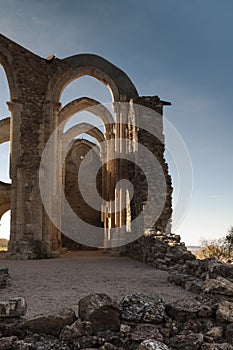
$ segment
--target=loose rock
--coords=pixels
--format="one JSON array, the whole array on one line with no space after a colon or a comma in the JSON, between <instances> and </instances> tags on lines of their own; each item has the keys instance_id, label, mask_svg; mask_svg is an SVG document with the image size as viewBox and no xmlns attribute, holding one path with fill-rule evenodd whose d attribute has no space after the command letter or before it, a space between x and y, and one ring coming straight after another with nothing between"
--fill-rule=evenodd
<instances>
[{"instance_id":1,"label":"loose rock","mask_svg":"<svg viewBox=\"0 0 233 350\"><path fill-rule=\"evenodd\" d=\"M233 302L224 301L219 304L216 314L217 319L218 319L223 322L233 323Z\"/></svg>"},{"instance_id":2,"label":"loose rock","mask_svg":"<svg viewBox=\"0 0 233 350\"><path fill-rule=\"evenodd\" d=\"M91 323L89 322L83 321L85 322L80 322L78 319L77 321L70 325L65 326L62 330L60 335L60 339L65 341L70 340L84 336L92 335L93 333L93 328Z\"/></svg>"},{"instance_id":3,"label":"loose rock","mask_svg":"<svg viewBox=\"0 0 233 350\"><path fill-rule=\"evenodd\" d=\"M24 322L20 324L20 328L35 333L44 334L59 335L60 332L64 326L72 324L76 319L75 313L73 310L69 309L66 309L62 310L56 314L52 314L36 317L32 319L24 321Z\"/></svg>"},{"instance_id":4,"label":"loose rock","mask_svg":"<svg viewBox=\"0 0 233 350\"><path fill-rule=\"evenodd\" d=\"M132 330L131 335L131 340L138 342L141 342L148 339L154 340L158 341L163 342L163 337L160 333L157 327L153 325L138 325Z\"/></svg>"},{"instance_id":5,"label":"loose rock","mask_svg":"<svg viewBox=\"0 0 233 350\"><path fill-rule=\"evenodd\" d=\"M204 343L201 347L201 350L233 350L233 346L230 346L232 345L226 343L218 344L217 343L213 344Z\"/></svg>"},{"instance_id":6,"label":"loose rock","mask_svg":"<svg viewBox=\"0 0 233 350\"><path fill-rule=\"evenodd\" d=\"M210 307L201 303L201 302L194 300L186 301L188 300L184 301L177 301L173 303L169 304L166 305L166 308L167 314L171 317L176 320L183 321L190 319L197 318L205 318L209 317L212 313L212 311Z\"/></svg>"},{"instance_id":7,"label":"loose rock","mask_svg":"<svg viewBox=\"0 0 233 350\"><path fill-rule=\"evenodd\" d=\"M227 342L233 345L233 323L232 323L228 325L226 329L226 338Z\"/></svg>"},{"instance_id":8,"label":"loose rock","mask_svg":"<svg viewBox=\"0 0 233 350\"><path fill-rule=\"evenodd\" d=\"M90 321L93 323L93 327L97 330L101 331L102 330L111 330L118 331L120 328L120 314L118 306L116 302L111 299L108 295L101 293L92 294L85 297L79 301L79 315L82 320L86 321Z\"/></svg>"},{"instance_id":9,"label":"loose rock","mask_svg":"<svg viewBox=\"0 0 233 350\"><path fill-rule=\"evenodd\" d=\"M150 340L146 340L141 343L139 347L139 350L170 350L165 344L158 341L153 340L149 339Z\"/></svg>"},{"instance_id":10,"label":"loose rock","mask_svg":"<svg viewBox=\"0 0 233 350\"><path fill-rule=\"evenodd\" d=\"M0 350L12 350L14 342L19 339L15 336L11 336L13 337L5 337L0 339Z\"/></svg>"},{"instance_id":11,"label":"loose rock","mask_svg":"<svg viewBox=\"0 0 233 350\"><path fill-rule=\"evenodd\" d=\"M8 318L21 317L25 315L26 314L27 306L25 299L21 297L17 298L12 298L7 301L1 301L0 304L0 318Z\"/></svg>"},{"instance_id":12,"label":"loose rock","mask_svg":"<svg viewBox=\"0 0 233 350\"><path fill-rule=\"evenodd\" d=\"M134 294L124 297L120 303L121 319L134 322L141 322L158 323L162 322L165 315L165 308L163 299L159 295L155 295L149 296L141 294Z\"/></svg>"},{"instance_id":13,"label":"loose rock","mask_svg":"<svg viewBox=\"0 0 233 350\"><path fill-rule=\"evenodd\" d=\"M204 338L202 333L191 333L191 332L187 334L181 334L173 337L170 341L171 345L174 349L183 350L190 350L190 349L194 350L198 350L203 342L203 340Z\"/></svg>"},{"instance_id":14,"label":"loose rock","mask_svg":"<svg viewBox=\"0 0 233 350\"><path fill-rule=\"evenodd\" d=\"M212 327L206 334L206 336L213 338L213 340L217 340L221 338L223 335L224 331L223 327L219 326L215 326L217 327Z\"/></svg>"},{"instance_id":15,"label":"loose rock","mask_svg":"<svg viewBox=\"0 0 233 350\"><path fill-rule=\"evenodd\" d=\"M216 294L220 294L224 295L233 296L233 283L226 279L219 276L215 279L212 279L206 280L203 284L202 288L204 292L212 293Z\"/></svg>"},{"instance_id":16,"label":"loose rock","mask_svg":"<svg viewBox=\"0 0 233 350\"><path fill-rule=\"evenodd\" d=\"M0 271L0 289L2 289L10 285L10 278L8 270L8 268L1 268Z\"/></svg>"}]
</instances>

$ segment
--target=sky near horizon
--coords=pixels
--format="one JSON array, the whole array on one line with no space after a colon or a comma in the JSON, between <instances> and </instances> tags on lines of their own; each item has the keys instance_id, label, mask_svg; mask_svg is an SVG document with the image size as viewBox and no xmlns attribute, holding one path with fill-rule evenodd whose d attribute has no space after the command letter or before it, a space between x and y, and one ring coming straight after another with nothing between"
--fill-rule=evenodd
<instances>
[{"instance_id":1,"label":"sky near horizon","mask_svg":"<svg viewBox=\"0 0 233 350\"><path fill-rule=\"evenodd\" d=\"M232 114L233 84L233 2L229 0L196 0L192 1L178 0L147 0L143 1L131 0L88 0L84 1L74 0L39 1L31 0L0 0L0 33L42 57L55 53L59 59L81 53L94 53L102 56L126 72L137 88L140 95L159 95L162 100L172 101L172 106L165 109L165 116L177 130L183 139L191 157L193 172L193 190L188 211L183 221L175 230L188 245L198 245L201 238L215 238L224 235L233 223L233 188L232 184L233 164L233 118ZM92 78L83 78L81 83L75 82L64 92L63 103L85 94L99 98L101 102L109 102L109 92ZM0 68L0 118L7 116L8 112L5 103L9 98L6 91L6 84L3 72ZM0 162L5 165L0 167L0 180L6 179L7 145L0 145ZM170 160L170 169L176 193L178 184L174 166ZM0 236L7 232L6 223L1 222Z\"/></svg>"}]
</instances>

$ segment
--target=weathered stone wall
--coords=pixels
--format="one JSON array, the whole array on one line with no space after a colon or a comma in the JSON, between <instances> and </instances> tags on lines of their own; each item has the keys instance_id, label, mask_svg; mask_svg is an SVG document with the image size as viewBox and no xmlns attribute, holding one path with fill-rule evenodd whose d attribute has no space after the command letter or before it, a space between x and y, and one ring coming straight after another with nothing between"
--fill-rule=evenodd
<instances>
[{"instance_id":1,"label":"weathered stone wall","mask_svg":"<svg viewBox=\"0 0 233 350\"><path fill-rule=\"evenodd\" d=\"M178 264L178 266L183 265L187 261L192 261L196 259L194 255L186 248L184 243L182 243L179 235L171 234L166 234L159 232L148 235L145 235L140 238L132 243L118 250L118 254L126 255L133 259L138 260L155 267L163 270L167 270L174 266Z\"/></svg>"},{"instance_id":2,"label":"weathered stone wall","mask_svg":"<svg viewBox=\"0 0 233 350\"><path fill-rule=\"evenodd\" d=\"M172 202L172 188L171 177L168 172L168 166L164 157L165 147L165 143L163 131L163 105L166 104L170 105L170 103L162 102L157 96L149 97L151 96L143 97L145 96L134 99L134 103L146 107L145 112L146 116L139 115L140 118L145 118L147 119L145 123L147 130L143 129L139 129L138 136L138 142L145 146L147 150L151 151L160 165L161 169L158 169L156 179L152 179L152 183L156 181L156 188L152 188L153 192L161 198L163 209L161 214L157 221L150 227L146 227L146 223L150 221L150 213L148 210L148 217L144 216L145 227L147 232L156 232L158 231L171 233ZM145 177L143 182L139 182L142 189L143 205L147 200L147 183L153 175L151 173L151 164L145 159L143 166L149 175L147 180ZM166 187L160 186L165 178ZM163 203L163 194L165 197L165 203ZM157 205L162 205L158 202L157 200ZM160 193L156 193L159 189ZM149 113L151 109L152 113ZM160 192L164 191L164 193Z\"/></svg>"}]
</instances>

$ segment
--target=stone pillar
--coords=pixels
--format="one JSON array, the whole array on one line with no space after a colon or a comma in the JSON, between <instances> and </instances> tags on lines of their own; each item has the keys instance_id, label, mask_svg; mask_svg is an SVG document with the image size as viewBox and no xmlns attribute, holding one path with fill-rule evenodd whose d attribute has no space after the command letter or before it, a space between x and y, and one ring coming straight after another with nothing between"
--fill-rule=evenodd
<instances>
[{"instance_id":1,"label":"stone pillar","mask_svg":"<svg viewBox=\"0 0 233 350\"><path fill-rule=\"evenodd\" d=\"M59 113L62 107L61 103L50 102L50 106L51 112L46 114L52 116L52 120L50 132L46 137L46 142L48 137L54 133L54 141L55 139L54 148L54 161L51 165L50 172L49 176L53 179L52 182L52 186L50 194L52 210L51 209L52 214L51 218L46 217L48 228L45 232L48 236L51 246L52 253L57 252L61 249L62 245L61 233L59 229L55 227L52 221L59 222L61 228L63 223L61 223L63 210L61 201L59 200L61 197L61 187L63 174L62 167L63 169L62 158L62 151L63 133L64 129L58 128L59 118Z\"/></svg>"},{"instance_id":2,"label":"stone pillar","mask_svg":"<svg viewBox=\"0 0 233 350\"><path fill-rule=\"evenodd\" d=\"M44 135L46 127L42 113L27 109L26 105L20 104L16 101L12 101L9 105L12 113L11 134L11 161L12 197L12 209L11 234L8 251L7 258L12 259L33 259L48 258L52 257L50 242L50 237L47 230L47 225L45 225L45 220L49 221L44 212L43 204L41 200L39 184L39 172L41 156L45 145L45 140Z\"/></svg>"}]
</instances>

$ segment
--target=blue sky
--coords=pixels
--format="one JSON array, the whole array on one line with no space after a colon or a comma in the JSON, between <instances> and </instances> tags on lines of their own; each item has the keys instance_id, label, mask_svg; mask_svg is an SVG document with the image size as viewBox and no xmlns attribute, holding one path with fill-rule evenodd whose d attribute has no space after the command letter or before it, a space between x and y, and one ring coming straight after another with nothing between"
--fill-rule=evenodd
<instances>
[{"instance_id":1,"label":"blue sky","mask_svg":"<svg viewBox=\"0 0 233 350\"><path fill-rule=\"evenodd\" d=\"M133 81L141 95L159 95L162 99L172 101L172 107L166 108L165 115L180 133L190 153L193 168L194 180L193 194L188 212L182 224L174 229L187 244L198 244L201 237L212 238L224 235L233 223L233 188L232 184L233 162L233 125L232 106L233 84L233 2L229 0L196 0L192 1L178 0L117 0L56 1L14 0L0 0L0 32L38 55L45 57L52 53L61 58L84 52L99 54L124 70ZM83 95L82 90L92 97L96 97L105 102L109 102L109 92L93 79L83 79L79 85L76 81L64 93L63 102L69 101L78 94ZM3 91L0 95L1 114L6 115L3 105L6 98ZM170 166L176 188L176 175L171 161ZM6 152L6 147L0 146L1 158ZM4 86L4 79L0 74L0 84ZM5 169L0 169L1 175Z\"/></svg>"}]
</instances>

